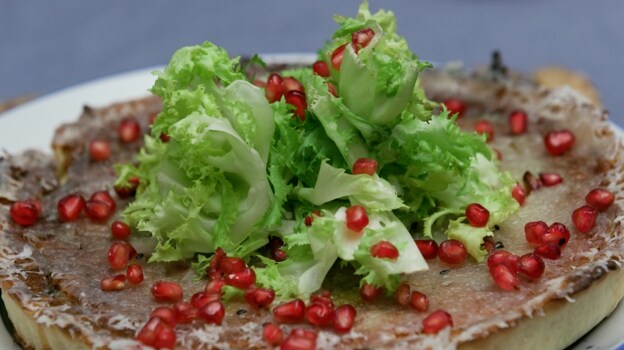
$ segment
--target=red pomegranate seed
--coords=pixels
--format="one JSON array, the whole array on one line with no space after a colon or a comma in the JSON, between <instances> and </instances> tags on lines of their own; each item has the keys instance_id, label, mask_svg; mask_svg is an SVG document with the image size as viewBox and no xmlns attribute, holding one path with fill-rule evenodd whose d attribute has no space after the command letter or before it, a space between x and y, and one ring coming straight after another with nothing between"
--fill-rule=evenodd
<instances>
[{"instance_id":1,"label":"red pomegranate seed","mask_svg":"<svg viewBox=\"0 0 624 350\"><path fill-rule=\"evenodd\" d=\"M607 208L611 206L615 199L615 195L611 192L605 189L600 188L596 188L591 190L585 197L586 203L597 209L599 211L603 211L607 209Z\"/></svg>"},{"instance_id":2,"label":"red pomegranate seed","mask_svg":"<svg viewBox=\"0 0 624 350\"><path fill-rule=\"evenodd\" d=\"M458 99L454 98L451 98L447 99L442 102L443 104L449 112L450 115L456 114L457 118L461 118L466 110L466 106L464 102Z\"/></svg>"},{"instance_id":3,"label":"red pomegranate seed","mask_svg":"<svg viewBox=\"0 0 624 350\"><path fill-rule=\"evenodd\" d=\"M174 304L173 309L175 317L177 323L182 324L186 324L191 323L194 319L198 318L198 310L190 303L188 303L181 301Z\"/></svg>"},{"instance_id":4,"label":"red pomegranate seed","mask_svg":"<svg viewBox=\"0 0 624 350\"><path fill-rule=\"evenodd\" d=\"M324 61L317 61L313 64L312 68L314 73L322 77L326 78L330 76L330 73L329 68L326 62Z\"/></svg>"},{"instance_id":5,"label":"red pomegranate seed","mask_svg":"<svg viewBox=\"0 0 624 350\"><path fill-rule=\"evenodd\" d=\"M397 289L395 293L395 298L398 304L403 306L407 306L410 303L411 291L410 285L406 283L401 283Z\"/></svg>"},{"instance_id":6,"label":"red pomegranate seed","mask_svg":"<svg viewBox=\"0 0 624 350\"><path fill-rule=\"evenodd\" d=\"M450 314L443 310L436 310L430 314L422 321L423 327L423 332L427 334L433 334L437 333L443 329L447 327L453 327L453 322L452 318Z\"/></svg>"},{"instance_id":7,"label":"red pomegranate seed","mask_svg":"<svg viewBox=\"0 0 624 350\"><path fill-rule=\"evenodd\" d=\"M303 84L293 77L286 77L284 78L283 79L283 94L285 95L290 91L298 91L302 93L306 93L305 92Z\"/></svg>"},{"instance_id":8,"label":"red pomegranate seed","mask_svg":"<svg viewBox=\"0 0 624 350\"><path fill-rule=\"evenodd\" d=\"M423 257L428 260L431 260L436 258L438 254L438 245L436 241L431 239L421 239L417 240L414 240Z\"/></svg>"},{"instance_id":9,"label":"red pomegranate seed","mask_svg":"<svg viewBox=\"0 0 624 350\"><path fill-rule=\"evenodd\" d=\"M561 254L561 249L558 244L551 243L547 243L549 244L542 245L534 249L534 254L535 254L541 257L552 260L556 260L560 258Z\"/></svg>"},{"instance_id":10,"label":"red pomegranate seed","mask_svg":"<svg viewBox=\"0 0 624 350\"><path fill-rule=\"evenodd\" d=\"M473 204L469 204L465 210L465 214L468 221L471 226L476 227L482 227L486 226L489 219L490 214L488 210L480 204L476 203L471 203Z\"/></svg>"},{"instance_id":11,"label":"red pomegranate seed","mask_svg":"<svg viewBox=\"0 0 624 350\"><path fill-rule=\"evenodd\" d=\"M517 183L516 184L512 190L512 196L521 206L525 203L526 194L524 190L520 185L521 184Z\"/></svg>"},{"instance_id":12,"label":"red pomegranate seed","mask_svg":"<svg viewBox=\"0 0 624 350\"><path fill-rule=\"evenodd\" d=\"M10 215L13 221L18 224L22 226L30 226L34 224L37 220L41 213L41 204L36 200L32 199L28 199L23 201L17 201L12 204L10 211Z\"/></svg>"},{"instance_id":13,"label":"red pomegranate seed","mask_svg":"<svg viewBox=\"0 0 624 350\"><path fill-rule=\"evenodd\" d=\"M547 150L551 155L555 156L559 156L571 150L574 145L575 141L575 136L571 131L567 130L560 130L558 131L551 131L546 134L544 138L544 143Z\"/></svg>"},{"instance_id":14,"label":"red pomegranate seed","mask_svg":"<svg viewBox=\"0 0 624 350\"><path fill-rule=\"evenodd\" d=\"M125 240L129 237L131 233L131 229L126 223L119 221L114 221L111 225L111 230L113 238L121 240Z\"/></svg>"},{"instance_id":15,"label":"red pomegranate seed","mask_svg":"<svg viewBox=\"0 0 624 350\"><path fill-rule=\"evenodd\" d=\"M280 345L280 350L312 350L316 349L316 334L311 332L306 331L297 329L294 329L291 333Z\"/></svg>"},{"instance_id":16,"label":"red pomegranate seed","mask_svg":"<svg viewBox=\"0 0 624 350\"><path fill-rule=\"evenodd\" d=\"M225 257L222 261L220 267L221 272L225 274L229 274L242 272L246 268L246 264L244 260L240 258L232 257Z\"/></svg>"},{"instance_id":17,"label":"red pomegranate seed","mask_svg":"<svg viewBox=\"0 0 624 350\"><path fill-rule=\"evenodd\" d=\"M355 320L356 314L356 310L353 306L349 304L345 304L337 307L334 313L333 328L337 333L345 333L350 331L353 326Z\"/></svg>"},{"instance_id":18,"label":"red pomegranate seed","mask_svg":"<svg viewBox=\"0 0 624 350\"><path fill-rule=\"evenodd\" d=\"M214 301L209 303L199 310L199 317L209 324L215 324L220 325L225 315L225 307L221 301Z\"/></svg>"},{"instance_id":19,"label":"red pomegranate seed","mask_svg":"<svg viewBox=\"0 0 624 350\"><path fill-rule=\"evenodd\" d=\"M331 298L331 293L328 291L324 291L320 294L315 294L311 295L310 299L310 303L313 304L318 303L323 304L332 309L336 308Z\"/></svg>"},{"instance_id":20,"label":"red pomegranate seed","mask_svg":"<svg viewBox=\"0 0 624 350\"><path fill-rule=\"evenodd\" d=\"M516 272L514 271L508 266L504 264L499 264L490 269L489 270L491 276L494 281L500 288L504 290L509 291L519 288L520 282Z\"/></svg>"},{"instance_id":21,"label":"red pomegranate seed","mask_svg":"<svg viewBox=\"0 0 624 350\"><path fill-rule=\"evenodd\" d=\"M377 169L377 161L372 159L364 158L358 158L354 163L352 169L352 174L357 175L362 174L366 174L372 176L376 173Z\"/></svg>"},{"instance_id":22,"label":"red pomegranate seed","mask_svg":"<svg viewBox=\"0 0 624 350\"><path fill-rule=\"evenodd\" d=\"M212 257L210 264L210 268L219 271L221 270L221 265L222 261L226 258L226 254L221 247L217 247Z\"/></svg>"},{"instance_id":23,"label":"red pomegranate seed","mask_svg":"<svg viewBox=\"0 0 624 350\"><path fill-rule=\"evenodd\" d=\"M58 211L59 219L63 222L75 221L80 215L80 214L86 205L84 198L79 194L71 194L59 200L57 207Z\"/></svg>"},{"instance_id":24,"label":"red pomegranate seed","mask_svg":"<svg viewBox=\"0 0 624 350\"><path fill-rule=\"evenodd\" d=\"M494 151L496 155L497 160L502 161L503 159L503 155L501 151L497 149L494 149Z\"/></svg>"},{"instance_id":25,"label":"red pomegranate seed","mask_svg":"<svg viewBox=\"0 0 624 350\"><path fill-rule=\"evenodd\" d=\"M295 115L298 116L301 121L305 121L305 113L307 106L306 98L305 94L299 91L293 90L286 93L285 99L287 103L295 107Z\"/></svg>"},{"instance_id":26,"label":"red pomegranate seed","mask_svg":"<svg viewBox=\"0 0 624 350\"><path fill-rule=\"evenodd\" d=\"M328 326L333 322L334 318L334 309L325 303L313 303L306 307L304 312L305 318L309 323L315 326L320 327Z\"/></svg>"},{"instance_id":27,"label":"red pomegranate seed","mask_svg":"<svg viewBox=\"0 0 624 350\"><path fill-rule=\"evenodd\" d=\"M128 118L121 121L118 128L118 135L120 140L124 143L130 143L135 141L140 138L141 130L140 126L136 120Z\"/></svg>"},{"instance_id":28,"label":"red pomegranate seed","mask_svg":"<svg viewBox=\"0 0 624 350\"><path fill-rule=\"evenodd\" d=\"M592 207L588 205L583 205L583 206L574 210L572 214L572 220L578 231L582 233L588 233L592 230L595 225L598 214L598 211Z\"/></svg>"},{"instance_id":29,"label":"red pomegranate seed","mask_svg":"<svg viewBox=\"0 0 624 350\"><path fill-rule=\"evenodd\" d=\"M320 211L316 210L313 210L310 215L308 215L304 218L304 222L305 226L309 227L311 226L313 222L315 217L321 216L321 215ZM278 248L282 246L283 246L283 240L281 244Z\"/></svg>"},{"instance_id":30,"label":"red pomegranate seed","mask_svg":"<svg viewBox=\"0 0 624 350\"><path fill-rule=\"evenodd\" d=\"M160 319L171 327L175 327L177 323L174 313L173 309L172 309L168 307L158 307L154 309L150 315L150 319L154 318L155 317L159 317Z\"/></svg>"},{"instance_id":31,"label":"red pomegranate seed","mask_svg":"<svg viewBox=\"0 0 624 350\"><path fill-rule=\"evenodd\" d=\"M91 197L90 198L91 201L99 201L105 203L110 207L113 213L116 209L116 203L115 201L110 195L107 191L100 191L93 193Z\"/></svg>"},{"instance_id":32,"label":"red pomegranate seed","mask_svg":"<svg viewBox=\"0 0 624 350\"><path fill-rule=\"evenodd\" d=\"M243 271L239 272L233 273L226 275L224 279L226 284L238 288L245 289L256 283L256 276L254 271L251 268L247 267Z\"/></svg>"},{"instance_id":33,"label":"red pomegranate seed","mask_svg":"<svg viewBox=\"0 0 624 350\"><path fill-rule=\"evenodd\" d=\"M164 143L166 143L170 141L170 136L167 134L163 132L160 135L160 140Z\"/></svg>"},{"instance_id":34,"label":"red pomegranate seed","mask_svg":"<svg viewBox=\"0 0 624 350\"><path fill-rule=\"evenodd\" d=\"M411 294L409 303L411 307L418 311L422 312L427 310L429 308L429 304L428 297L424 294L418 291L413 291Z\"/></svg>"},{"instance_id":35,"label":"red pomegranate seed","mask_svg":"<svg viewBox=\"0 0 624 350\"><path fill-rule=\"evenodd\" d=\"M485 238L484 236L483 242L480 247L488 252L488 254L495 250L496 243L494 241L491 236L486 236Z\"/></svg>"},{"instance_id":36,"label":"red pomegranate seed","mask_svg":"<svg viewBox=\"0 0 624 350\"><path fill-rule=\"evenodd\" d=\"M494 140L494 128L492 124L488 121L484 120L479 120L475 125L475 131L479 134L485 134L486 136L486 142L490 142Z\"/></svg>"},{"instance_id":37,"label":"red pomegranate seed","mask_svg":"<svg viewBox=\"0 0 624 350\"><path fill-rule=\"evenodd\" d=\"M460 241L453 239L449 240L446 240L441 243L438 249L438 255L441 261L445 263L453 265L457 265L462 263L466 260L467 256L467 251L464 245Z\"/></svg>"},{"instance_id":38,"label":"red pomegranate seed","mask_svg":"<svg viewBox=\"0 0 624 350\"><path fill-rule=\"evenodd\" d=\"M300 299L296 299L289 302L280 304L273 309L273 313L275 320L279 323L297 323L301 322L304 318L305 306L304 302Z\"/></svg>"},{"instance_id":39,"label":"red pomegranate seed","mask_svg":"<svg viewBox=\"0 0 624 350\"><path fill-rule=\"evenodd\" d=\"M517 110L510 113L508 119L510 128L512 135L517 135L524 134L527 129L527 114L523 111Z\"/></svg>"},{"instance_id":40,"label":"red pomegranate seed","mask_svg":"<svg viewBox=\"0 0 624 350\"><path fill-rule=\"evenodd\" d=\"M263 338L269 345L276 346L282 342L283 336L282 330L276 325L272 323L268 323L263 326Z\"/></svg>"},{"instance_id":41,"label":"red pomegranate seed","mask_svg":"<svg viewBox=\"0 0 624 350\"><path fill-rule=\"evenodd\" d=\"M174 349L176 342L176 335L174 329L159 317L153 317L147 322L139 332L136 339L145 345L161 349Z\"/></svg>"},{"instance_id":42,"label":"red pomegranate seed","mask_svg":"<svg viewBox=\"0 0 624 350\"><path fill-rule=\"evenodd\" d=\"M221 293L219 292L211 292L207 293L201 292L199 292L192 295L190 302L196 309L200 309L209 303L213 301L216 301L221 300Z\"/></svg>"},{"instance_id":43,"label":"red pomegranate seed","mask_svg":"<svg viewBox=\"0 0 624 350\"><path fill-rule=\"evenodd\" d=\"M272 103L276 101L280 100L283 94L283 80L281 76L277 73L273 73L268 77L265 89L265 96L269 103Z\"/></svg>"},{"instance_id":44,"label":"red pomegranate seed","mask_svg":"<svg viewBox=\"0 0 624 350\"><path fill-rule=\"evenodd\" d=\"M110 158L111 152L110 146L108 142L104 140L92 140L88 146L90 157L94 161L104 161Z\"/></svg>"},{"instance_id":45,"label":"red pomegranate seed","mask_svg":"<svg viewBox=\"0 0 624 350\"><path fill-rule=\"evenodd\" d=\"M548 225L542 221L536 221L534 222L529 222L524 226L525 235L527 242L536 245L541 245L543 242L543 238L546 233L548 229Z\"/></svg>"},{"instance_id":46,"label":"red pomegranate seed","mask_svg":"<svg viewBox=\"0 0 624 350\"><path fill-rule=\"evenodd\" d=\"M513 254L505 250L496 250L489 255L487 261L487 265L490 270L499 265L504 264L513 269L511 270L517 270L513 266L509 266L509 261L513 265L513 260L508 259L515 254Z\"/></svg>"},{"instance_id":47,"label":"red pomegranate seed","mask_svg":"<svg viewBox=\"0 0 624 350\"><path fill-rule=\"evenodd\" d=\"M395 260L399 257L399 252L397 248L391 243L387 241L381 241L373 245L370 249L371 255L376 258Z\"/></svg>"},{"instance_id":48,"label":"red pomegranate seed","mask_svg":"<svg viewBox=\"0 0 624 350\"><path fill-rule=\"evenodd\" d=\"M527 170L523 175L523 181L529 193L534 190L541 188L542 184L538 177L537 177Z\"/></svg>"},{"instance_id":49,"label":"red pomegranate seed","mask_svg":"<svg viewBox=\"0 0 624 350\"><path fill-rule=\"evenodd\" d=\"M346 225L348 229L354 232L359 233L368 225L369 219L365 208L359 205L355 205L346 209Z\"/></svg>"},{"instance_id":50,"label":"red pomegranate seed","mask_svg":"<svg viewBox=\"0 0 624 350\"><path fill-rule=\"evenodd\" d=\"M244 298L247 303L253 307L258 308L262 308L270 305L274 301L275 297L275 291L271 289L264 288L260 288L252 286L244 292Z\"/></svg>"},{"instance_id":51,"label":"red pomegranate seed","mask_svg":"<svg viewBox=\"0 0 624 350\"><path fill-rule=\"evenodd\" d=\"M115 186L114 189L118 196L123 199L133 197L136 193L136 191L139 185L140 181L138 177L133 177L128 180L129 184L129 186L125 187Z\"/></svg>"},{"instance_id":52,"label":"red pomegranate seed","mask_svg":"<svg viewBox=\"0 0 624 350\"><path fill-rule=\"evenodd\" d=\"M278 248L273 248L270 253L273 260L280 262L286 260L288 257L287 253L283 250Z\"/></svg>"},{"instance_id":53,"label":"red pomegranate seed","mask_svg":"<svg viewBox=\"0 0 624 350\"><path fill-rule=\"evenodd\" d=\"M343 44L335 49L331 55L331 64L333 69L337 71L339 71L340 70L344 54L345 49L347 44Z\"/></svg>"},{"instance_id":54,"label":"red pomegranate seed","mask_svg":"<svg viewBox=\"0 0 624 350\"><path fill-rule=\"evenodd\" d=\"M125 288L126 276L122 274L118 274L118 275L103 278L101 281L101 289L104 291L119 291L124 289Z\"/></svg>"},{"instance_id":55,"label":"red pomegranate seed","mask_svg":"<svg viewBox=\"0 0 624 350\"><path fill-rule=\"evenodd\" d=\"M371 28L366 28L362 29L352 33L352 43L355 45L359 48L364 48L368 46L373 37L374 37L375 33Z\"/></svg>"},{"instance_id":56,"label":"red pomegranate seed","mask_svg":"<svg viewBox=\"0 0 624 350\"><path fill-rule=\"evenodd\" d=\"M106 202L90 200L86 202L85 213L89 219L95 222L104 222L112 216L113 212L108 204Z\"/></svg>"},{"instance_id":57,"label":"red pomegranate seed","mask_svg":"<svg viewBox=\"0 0 624 350\"><path fill-rule=\"evenodd\" d=\"M360 295L363 300L366 301L370 302L375 300L382 294L384 289L380 286L376 286L366 283L365 283L361 286L360 291Z\"/></svg>"},{"instance_id":58,"label":"red pomegranate seed","mask_svg":"<svg viewBox=\"0 0 624 350\"><path fill-rule=\"evenodd\" d=\"M141 266L137 264L132 264L127 267L127 271L126 273L129 283L133 284L137 284L141 283L144 279L143 271Z\"/></svg>"},{"instance_id":59,"label":"red pomegranate seed","mask_svg":"<svg viewBox=\"0 0 624 350\"><path fill-rule=\"evenodd\" d=\"M151 292L153 296L157 301L166 302L176 302L180 301L183 297L183 290L181 286L174 282L158 281L153 284L151 288Z\"/></svg>"},{"instance_id":60,"label":"red pomegranate seed","mask_svg":"<svg viewBox=\"0 0 624 350\"><path fill-rule=\"evenodd\" d=\"M216 293L221 294L222 292L222 287L226 285L225 281L221 279L213 279L207 283L205 288L204 293L208 294L209 293Z\"/></svg>"},{"instance_id":61,"label":"red pomegranate seed","mask_svg":"<svg viewBox=\"0 0 624 350\"><path fill-rule=\"evenodd\" d=\"M545 269L545 265L542 259L538 256L532 253L528 253L520 257L520 259L518 263L519 273L533 279L539 279L543 274Z\"/></svg>"},{"instance_id":62,"label":"red pomegranate seed","mask_svg":"<svg viewBox=\"0 0 624 350\"><path fill-rule=\"evenodd\" d=\"M130 253L130 249L128 244L119 242L115 242L110 246L108 253L108 260L110 265L113 270L121 270L125 268L129 260Z\"/></svg>"},{"instance_id":63,"label":"red pomegranate seed","mask_svg":"<svg viewBox=\"0 0 624 350\"><path fill-rule=\"evenodd\" d=\"M549 187L554 186L563 182L563 179L559 174L555 173L540 173L539 176L540 181L544 186Z\"/></svg>"},{"instance_id":64,"label":"red pomegranate seed","mask_svg":"<svg viewBox=\"0 0 624 350\"><path fill-rule=\"evenodd\" d=\"M338 94L335 86L331 82L327 82L328 88L329 93L335 97L338 97Z\"/></svg>"},{"instance_id":65,"label":"red pomegranate seed","mask_svg":"<svg viewBox=\"0 0 624 350\"><path fill-rule=\"evenodd\" d=\"M569 240L570 238L570 233L566 226L563 224L555 222L547 230L542 237L542 244L554 243L559 245L563 249Z\"/></svg>"}]
</instances>

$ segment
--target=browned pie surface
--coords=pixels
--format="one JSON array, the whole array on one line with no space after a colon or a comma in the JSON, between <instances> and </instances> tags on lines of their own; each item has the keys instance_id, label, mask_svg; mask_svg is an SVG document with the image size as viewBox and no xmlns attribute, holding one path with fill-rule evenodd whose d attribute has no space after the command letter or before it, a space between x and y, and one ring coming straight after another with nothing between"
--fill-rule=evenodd
<instances>
[{"instance_id":1,"label":"browned pie surface","mask_svg":"<svg viewBox=\"0 0 624 350\"><path fill-rule=\"evenodd\" d=\"M520 180L524 172L557 172L565 178L563 184L531 193L524 207L497 230L495 238L508 250L521 255L533 250L524 240L523 226L528 221L562 222L570 228L572 237L560 260L547 262L545 275L536 282L525 281L518 292L504 292L494 285L485 265L473 262L452 268L434 261L427 272L406 277L413 287L429 296L431 310L443 308L452 314L456 328L432 338L419 335L423 314L400 308L389 298L378 303L363 305L354 294L354 281L343 274L333 276L328 287L334 289L337 299L354 303L359 312L356 325L350 334L339 336L329 331L319 332L319 348L410 348L427 345L453 348L459 343L480 337L526 315L538 315L549 300L564 298L583 288L609 268L616 268L624 253L624 244L621 233L622 208L617 204L599 216L596 228L590 235L579 234L573 228L570 217L572 210L584 204L584 196L592 187L603 186L615 191L620 201L622 165L616 154L617 144L600 111L570 91L547 91L524 82L502 79L487 75L469 76L464 73L436 72L423 77L424 86L432 98L460 97L470 103L469 115L458 122L469 130L477 119L488 119L496 125L496 135L492 146L503 153L502 166ZM55 135L54 148L72 156L64 160L68 166L66 181L62 186L55 176L56 163L47 156L34 152L15 158L3 155L0 165L0 274L3 279L2 290L19 299L24 307L34 310L38 322L61 327L95 347L126 348L157 303L152 300L149 290L155 280L176 280L185 286L185 297L203 289L203 285L184 264L146 264L152 240L134 235L131 242L142 256L137 260L143 265L146 278L143 283L120 292L101 292L100 277L112 275L106 257L111 241L109 224L92 224L85 218L73 223L59 223L56 216L56 202L67 193L80 192L86 197L95 191L111 188L114 175L111 164L130 161L141 144L123 145L117 141L115 128L120 119L131 116L140 120L146 132L148 116L158 110L160 104L154 98L101 109L86 109L78 123L61 127ZM238 301L227 304L227 315L221 327L199 323L177 326L179 348L266 348L261 336L262 323L272 320L268 312L255 310ZM11 223L8 214L10 202L31 196L42 198L45 216L35 226L25 229ZM554 158L546 153L541 139L547 130L571 128L577 136L577 144L570 155ZM84 147L94 137L110 139L114 157L105 163L91 163ZM508 136L506 115L515 108L525 108L530 118L529 134L517 137ZM126 205L120 199L118 207Z\"/></svg>"}]
</instances>

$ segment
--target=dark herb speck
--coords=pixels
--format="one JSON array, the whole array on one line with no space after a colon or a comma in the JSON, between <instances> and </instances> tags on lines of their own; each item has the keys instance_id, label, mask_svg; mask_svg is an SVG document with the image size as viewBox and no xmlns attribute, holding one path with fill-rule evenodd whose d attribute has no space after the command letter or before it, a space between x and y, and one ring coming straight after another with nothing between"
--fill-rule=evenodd
<instances>
[{"instance_id":1,"label":"dark herb speck","mask_svg":"<svg viewBox=\"0 0 624 350\"><path fill-rule=\"evenodd\" d=\"M448 269L443 269L445 270L441 270L440 273L441 275L445 275L449 273L451 271Z\"/></svg>"},{"instance_id":2,"label":"dark herb speck","mask_svg":"<svg viewBox=\"0 0 624 350\"><path fill-rule=\"evenodd\" d=\"M502 242L498 241L497 243L496 241L495 248L496 249L502 249L504 248L504 244Z\"/></svg>"},{"instance_id":3,"label":"dark herb speck","mask_svg":"<svg viewBox=\"0 0 624 350\"><path fill-rule=\"evenodd\" d=\"M238 315L242 315L246 313L248 311L244 309L240 309L236 311L237 316Z\"/></svg>"}]
</instances>

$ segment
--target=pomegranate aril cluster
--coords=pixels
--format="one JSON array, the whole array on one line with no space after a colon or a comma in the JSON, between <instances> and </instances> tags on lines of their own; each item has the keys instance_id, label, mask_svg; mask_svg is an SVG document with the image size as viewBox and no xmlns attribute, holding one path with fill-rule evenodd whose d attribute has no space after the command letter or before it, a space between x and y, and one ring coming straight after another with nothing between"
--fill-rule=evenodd
<instances>
[{"instance_id":1,"label":"pomegranate aril cluster","mask_svg":"<svg viewBox=\"0 0 624 350\"><path fill-rule=\"evenodd\" d=\"M283 78L279 73L273 73L267 78L267 82L264 86L265 90L265 96L268 102L271 103L278 101L283 97L287 103L294 107L294 115L298 117L301 121L305 121L305 112L307 108L306 93L305 95L304 87L300 82L293 77L287 77Z\"/></svg>"}]
</instances>

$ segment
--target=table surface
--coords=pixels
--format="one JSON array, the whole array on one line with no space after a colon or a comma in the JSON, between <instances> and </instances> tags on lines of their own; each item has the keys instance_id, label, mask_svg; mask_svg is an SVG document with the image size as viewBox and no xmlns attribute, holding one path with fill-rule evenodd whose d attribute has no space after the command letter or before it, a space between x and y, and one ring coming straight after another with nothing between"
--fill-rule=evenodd
<instances>
[{"instance_id":1,"label":"table surface","mask_svg":"<svg viewBox=\"0 0 624 350\"><path fill-rule=\"evenodd\" d=\"M117 2L101 1L44 0L14 1L0 1L0 100L31 94L39 95L92 79L134 69L166 63L176 48L208 40L225 47L233 55L263 52L310 52L320 47L336 28L331 14L355 15L359 0L326 2L277 0L257 1L232 0L171 2L162 0ZM469 66L486 62L492 50L499 49L509 67L529 72L540 66L556 64L584 72L591 77L601 92L604 104L617 124L624 125L624 100L621 96L619 84L624 76L621 64L624 60L624 0L608 0L589 2L582 0L472 0L432 0L410 1L370 1L373 10L382 6L395 12L398 18L399 32L406 37L413 51L425 58L439 62L462 60Z\"/></svg>"}]
</instances>

